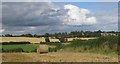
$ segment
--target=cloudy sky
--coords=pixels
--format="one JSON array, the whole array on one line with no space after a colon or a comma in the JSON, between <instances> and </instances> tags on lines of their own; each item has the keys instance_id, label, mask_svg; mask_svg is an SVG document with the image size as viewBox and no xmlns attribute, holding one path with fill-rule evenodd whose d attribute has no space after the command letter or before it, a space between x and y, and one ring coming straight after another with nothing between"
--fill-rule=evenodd
<instances>
[{"instance_id":1,"label":"cloudy sky","mask_svg":"<svg viewBox=\"0 0 120 64\"><path fill-rule=\"evenodd\" d=\"M26 33L39 34L43 34L47 32L49 33L62 32L79 31L79 30L88 31L88 30L91 31L99 30L108 31L117 31L118 29L118 3L116 2L80 2L4 2L0 5L2 5L2 28L0 28L0 32L4 33L2 34L8 34L6 33L13 34L22 34Z\"/></svg>"}]
</instances>

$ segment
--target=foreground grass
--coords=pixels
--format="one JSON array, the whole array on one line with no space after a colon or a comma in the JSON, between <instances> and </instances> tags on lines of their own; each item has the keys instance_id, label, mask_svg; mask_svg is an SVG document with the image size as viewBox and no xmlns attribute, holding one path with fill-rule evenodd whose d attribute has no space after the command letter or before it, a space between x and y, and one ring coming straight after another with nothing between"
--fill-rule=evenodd
<instances>
[{"instance_id":1,"label":"foreground grass","mask_svg":"<svg viewBox=\"0 0 120 64\"><path fill-rule=\"evenodd\" d=\"M103 54L117 56L118 54L117 46L118 42L118 37L116 36L104 36L100 37L98 39L94 40L83 40L75 39L72 41L70 41L70 44L66 45L59 43L50 43L52 42L48 43L44 43L48 45L52 45L57 46L55 48L51 48L51 50L49 51L54 52L58 51L67 52L86 52L95 53L100 54L98 53Z\"/></svg>"}]
</instances>

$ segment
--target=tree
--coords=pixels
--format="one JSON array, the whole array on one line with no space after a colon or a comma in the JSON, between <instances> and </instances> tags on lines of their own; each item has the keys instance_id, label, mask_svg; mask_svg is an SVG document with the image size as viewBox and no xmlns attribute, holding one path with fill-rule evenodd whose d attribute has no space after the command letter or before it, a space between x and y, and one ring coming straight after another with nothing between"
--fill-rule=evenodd
<instances>
[{"instance_id":1,"label":"tree","mask_svg":"<svg viewBox=\"0 0 120 64\"><path fill-rule=\"evenodd\" d=\"M49 37L46 37L45 40L45 42L50 42Z\"/></svg>"},{"instance_id":2,"label":"tree","mask_svg":"<svg viewBox=\"0 0 120 64\"><path fill-rule=\"evenodd\" d=\"M31 34L26 34L26 37L33 37L33 35Z\"/></svg>"},{"instance_id":3,"label":"tree","mask_svg":"<svg viewBox=\"0 0 120 64\"><path fill-rule=\"evenodd\" d=\"M31 34L23 34L19 36L23 37L33 37L33 35Z\"/></svg>"},{"instance_id":4,"label":"tree","mask_svg":"<svg viewBox=\"0 0 120 64\"><path fill-rule=\"evenodd\" d=\"M44 37L45 35L45 37L49 37L49 33L45 33Z\"/></svg>"},{"instance_id":5,"label":"tree","mask_svg":"<svg viewBox=\"0 0 120 64\"><path fill-rule=\"evenodd\" d=\"M6 34L5 37L12 37L12 35L10 34Z\"/></svg>"},{"instance_id":6,"label":"tree","mask_svg":"<svg viewBox=\"0 0 120 64\"><path fill-rule=\"evenodd\" d=\"M98 29L97 33L101 33L103 31L99 30Z\"/></svg>"},{"instance_id":7,"label":"tree","mask_svg":"<svg viewBox=\"0 0 120 64\"><path fill-rule=\"evenodd\" d=\"M59 40L61 43L64 43L68 41L67 38L63 37L60 37Z\"/></svg>"},{"instance_id":8,"label":"tree","mask_svg":"<svg viewBox=\"0 0 120 64\"><path fill-rule=\"evenodd\" d=\"M45 42L50 42L49 37L50 36L49 33L45 33L44 37L45 35Z\"/></svg>"},{"instance_id":9,"label":"tree","mask_svg":"<svg viewBox=\"0 0 120 64\"><path fill-rule=\"evenodd\" d=\"M39 37L39 35L35 34L34 33L33 37Z\"/></svg>"}]
</instances>

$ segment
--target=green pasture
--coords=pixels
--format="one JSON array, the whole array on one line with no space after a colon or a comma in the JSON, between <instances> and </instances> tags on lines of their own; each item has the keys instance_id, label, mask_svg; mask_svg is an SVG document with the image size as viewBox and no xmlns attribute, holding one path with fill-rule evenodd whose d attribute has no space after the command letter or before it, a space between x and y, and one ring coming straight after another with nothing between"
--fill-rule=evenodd
<instances>
[{"instance_id":1,"label":"green pasture","mask_svg":"<svg viewBox=\"0 0 120 64\"><path fill-rule=\"evenodd\" d=\"M15 44L13 45L2 45L2 48L5 50L14 49L18 48L22 48L24 51L25 52L32 52L36 50L38 45L32 44Z\"/></svg>"}]
</instances>

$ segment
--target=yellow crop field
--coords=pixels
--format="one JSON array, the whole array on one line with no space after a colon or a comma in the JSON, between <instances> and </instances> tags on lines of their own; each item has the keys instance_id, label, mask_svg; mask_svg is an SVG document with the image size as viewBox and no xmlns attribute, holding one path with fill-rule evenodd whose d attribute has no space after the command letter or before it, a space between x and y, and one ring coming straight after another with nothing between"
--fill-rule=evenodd
<instances>
[{"instance_id":1,"label":"yellow crop field","mask_svg":"<svg viewBox=\"0 0 120 64\"><path fill-rule=\"evenodd\" d=\"M78 39L85 40L96 39L98 38L96 37L91 37L87 38L68 38L68 41L72 41L74 39Z\"/></svg>"},{"instance_id":2,"label":"yellow crop field","mask_svg":"<svg viewBox=\"0 0 120 64\"><path fill-rule=\"evenodd\" d=\"M34 43L45 42L45 39L43 38L35 38L23 37L2 37L2 41L0 41L1 42L12 42L10 41L15 42L21 42L26 41Z\"/></svg>"},{"instance_id":3,"label":"yellow crop field","mask_svg":"<svg viewBox=\"0 0 120 64\"><path fill-rule=\"evenodd\" d=\"M24 41L28 42L35 43L45 42L45 38L44 37L40 38L36 38L28 37L0 37L1 38L0 42L26 42ZM59 42L59 40L57 39L51 39L50 37L50 41L53 42Z\"/></svg>"},{"instance_id":4,"label":"yellow crop field","mask_svg":"<svg viewBox=\"0 0 120 64\"><path fill-rule=\"evenodd\" d=\"M0 42L27 42L36 43L45 42L45 38L43 37L39 38L27 37L0 37ZM68 38L67 37L68 41L72 41L74 39L89 40L90 39L96 39L96 37L91 37L93 38ZM60 42L59 39L56 39L50 38L50 42Z\"/></svg>"}]
</instances>

